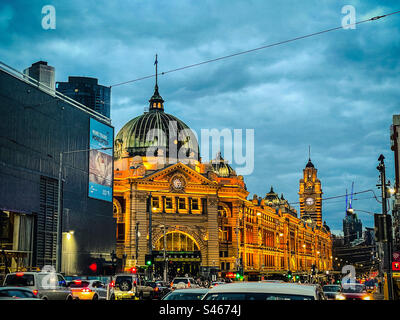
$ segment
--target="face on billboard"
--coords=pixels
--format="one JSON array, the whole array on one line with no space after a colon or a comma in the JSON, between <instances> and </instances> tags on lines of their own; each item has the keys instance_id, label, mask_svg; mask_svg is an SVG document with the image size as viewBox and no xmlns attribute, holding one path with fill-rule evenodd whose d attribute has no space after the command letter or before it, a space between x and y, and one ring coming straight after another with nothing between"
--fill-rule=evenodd
<instances>
[{"instance_id":1,"label":"face on billboard","mask_svg":"<svg viewBox=\"0 0 400 320\"><path fill-rule=\"evenodd\" d=\"M107 201L112 201L112 183L113 161L112 155L113 151L112 149L102 150L97 150L103 148L109 148L113 146L113 128L110 127L91 118L90 121L90 150L91 148L89 159L89 188L88 193L89 197Z\"/></svg>"}]
</instances>

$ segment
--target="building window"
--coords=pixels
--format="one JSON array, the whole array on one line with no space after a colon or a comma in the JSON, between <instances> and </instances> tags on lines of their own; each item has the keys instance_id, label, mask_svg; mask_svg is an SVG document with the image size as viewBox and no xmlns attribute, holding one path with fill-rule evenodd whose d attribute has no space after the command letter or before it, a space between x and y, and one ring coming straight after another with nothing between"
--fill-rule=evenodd
<instances>
[{"instance_id":1,"label":"building window","mask_svg":"<svg viewBox=\"0 0 400 320\"><path fill-rule=\"evenodd\" d=\"M182 210L186 209L186 199L184 198L179 198L178 202L179 204L179 209L184 209Z\"/></svg>"},{"instance_id":2,"label":"building window","mask_svg":"<svg viewBox=\"0 0 400 320\"><path fill-rule=\"evenodd\" d=\"M160 198L156 197L154 198L153 196L152 201L152 208L154 208L158 209L160 204L159 199Z\"/></svg>"},{"instance_id":3,"label":"building window","mask_svg":"<svg viewBox=\"0 0 400 320\"><path fill-rule=\"evenodd\" d=\"M125 224L123 223L117 223L117 240L118 242L126 240L125 239Z\"/></svg>"},{"instance_id":4,"label":"building window","mask_svg":"<svg viewBox=\"0 0 400 320\"><path fill-rule=\"evenodd\" d=\"M197 199L192 199L192 210L199 210L199 200Z\"/></svg>"},{"instance_id":5,"label":"building window","mask_svg":"<svg viewBox=\"0 0 400 320\"><path fill-rule=\"evenodd\" d=\"M173 198L167 197L165 201L166 210L167 209L171 209L173 208L173 204L172 199Z\"/></svg>"}]
</instances>

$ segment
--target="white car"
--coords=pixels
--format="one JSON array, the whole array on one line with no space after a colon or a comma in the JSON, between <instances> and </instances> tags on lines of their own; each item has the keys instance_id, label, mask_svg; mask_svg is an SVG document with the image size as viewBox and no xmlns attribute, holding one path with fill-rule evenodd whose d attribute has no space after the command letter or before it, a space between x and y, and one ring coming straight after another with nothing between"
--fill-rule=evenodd
<instances>
[{"instance_id":1,"label":"white car","mask_svg":"<svg viewBox=\"0 0 400 320\"><path fill-rule=\"evenodd\" d=\"M74 298L81 300L107 300L107 288L101 281L97 280L74 280L69 283L69 287L71 291Z\"/></svg>"},{"instance_id":2,"label":"white car","mask_svg":"<svg viewBox=\"0 0 400 320\"><path fill-rule=\"evenodd\" d=\"M325 300L325 297L320 287L316 285L306 285L291 283L261 282L243 282L239 283L226 284L221 286L217 286L209 290L209 292L204 296L202 300L272 300Z\"/></svg>"},{"instance_id":3,"label":"white car","mask_svg":"<svg viewBox=\"0 0 400 320\"><path fill-rule=\"evenodd\" d=\"M171 284L171 289L173 290L177 289L194 288L199 288L200 286L196 284L194 279L190 277L178 277L174 278Z\"/></svg>"}]
</instances>

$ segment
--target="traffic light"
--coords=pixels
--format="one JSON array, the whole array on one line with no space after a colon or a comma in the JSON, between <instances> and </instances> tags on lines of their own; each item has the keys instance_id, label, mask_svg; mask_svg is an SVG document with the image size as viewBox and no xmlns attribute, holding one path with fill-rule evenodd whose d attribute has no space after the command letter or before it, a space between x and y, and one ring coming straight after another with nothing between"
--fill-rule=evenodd
<instances>
[{"instance_id":1,"label":"traffic light","mask_svg":"<svg viewBox=\"0 0 400 320\"><path fill-rule=\"evenodd\" d=\"M391 241L392 239L392 220L390 215L374 214L374 230L375 240L376 242ZM386 223L387 228L385 231L385 224ZM385 220L386 217L386 222Z\"/></svg>"},{"instance_id":2,"label":"traffic light","mask_svg":"<svg viewBox=\"0 0 400 320\"><path fill-rule=\"evenodd\" d=\"M145 257L145 264L150 267L153 263L153 255L149 254L146 254Z\"/></svg>"},{"instance_id":3,"label":"traffic light","mask_svg":"<svg viewBox=\"0 0 400 320\"><path fill-rule=\"evenodd\" d=\"M240 267L235 275L236 280L243 280L243 269L244 268Z\"/></svg>"},{"instance_id":4,"label":"traffic light","mask_svg":"<svg viewBox=\"0 0 400 320\"><path fill-rule=\"evenodd\" d=\"M287 275L289 282L292 278L292 272L290 271L288 271Z\"/></svg>"},{"instance_id":5,"label":"traffic light","mask_svg":"<svg viewBox=\"0 0 400 320\"><path fill-rule=\"evenodd\" d=\"M300 276L298 275L295 276L296 281L299 281L300 280Z\"/></svg>"}]
</instances>

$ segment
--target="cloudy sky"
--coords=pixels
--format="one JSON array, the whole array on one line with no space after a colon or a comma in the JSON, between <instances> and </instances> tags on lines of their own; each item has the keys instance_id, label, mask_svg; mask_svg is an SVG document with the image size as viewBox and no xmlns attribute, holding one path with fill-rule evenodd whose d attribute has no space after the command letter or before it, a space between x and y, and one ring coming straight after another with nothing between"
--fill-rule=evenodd
<instances>
[{"instance_id":1,"label":"cloudy sky","mask_svg":"<svg viewBox=\"0 0 400 320\"><path fill-rule=\"evenodd\" d=\"M341 195L355 183L355 191L373 189L377 193L377 157L382 153L386 156L388 177L393 181L393 154L390 149L390 127L392 115L400 112L400 63L400 14L360 25L354 30L341 30L162 76L159 80L160 92L164 99L166 112L177 116L198 132L203 128L255 129L255 171L244 178L251 195L264 196L271 186L291 202L297 203L299 180L308 158L308 146L311 145L311 158L318 171L325 197ZM399 10L399 1L366 0L326 1L253 0L239 1L226 0L46 1L32 1L0 0L0 60L21 71L37 60L44 60L56 68L56 81L66 81L69 75L97 77L102 85L110 85L153 74L155 53L159 54L159 71L164 71L338 26L345 15L340 12L345 4L355 7L357 21ZM142 81L112 88L112 121L117 132L130 119L142 113L154 88L154 79ZM345 207L345 198L323 202L323 218L333 230L341 230ZM353 208L378 213L381 206L369 192L355 197ZM56 30L42 29L42 8L52 4L56 10ZM373 216L360 210L358 214L365 226L373 226Z\"/></svg>"}]
</instances>

